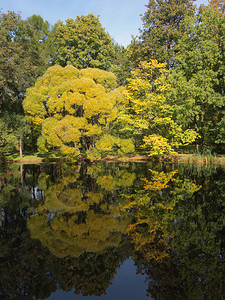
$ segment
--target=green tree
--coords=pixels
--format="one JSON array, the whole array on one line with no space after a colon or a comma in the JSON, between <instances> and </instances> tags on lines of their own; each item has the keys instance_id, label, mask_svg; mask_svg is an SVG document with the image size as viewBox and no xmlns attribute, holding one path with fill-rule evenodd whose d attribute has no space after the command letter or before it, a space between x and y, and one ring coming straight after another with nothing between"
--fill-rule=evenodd
<instances>
[{"instance_id":1,"label":"green tree","mask_svg":"<svg viewBox=\"0 0 225 300\"><path fill-rule=\"evenodd\" d=\"M56 40L55 42L57 54L56 63L62 66L66 66L69 62L70 63L77 68L81 69L90 67L95 68L99 68L104 70L108 70L111 66L111 62L114 56L115 52L113 43L109 35L102 26L99 20L99 17L95 17L92 13L87 16L79 16L74 20L71 18L67 19L65 25L61 22L58 23L56 28Z\"/></svg>"},{"instance_id":2,"label":"green tree","mask_svg":"<svg viewBox=\"0 0 225 300\"><path fill-rule=\"evenodd\" d=\"M15 148L20 149L20 153L22 156L22 138L25 137L29 130L24 118L22 104L25 94L26 88L33 84L37 76L41 75L46 68L48 63L48 60L43 50L41 39L45 40L38 25L43 19L39 16L35 24L35 16L31 17L28 21L23 21L20 16L21 15L9 11L7 14L1 13L0 18L0 62L1 66L0 75L0 101L1 143L1 153L4 154L15 151ZM47 23L43 23L47 26ZM23 143L26 144L25 140Z\"/></svg>"},{"instance_id":3,"label":"green tree","mask_svg":"<svg viewBox=\"0 0 225 300\"><path fill-rule=\"evenodd\" d=\"M39 15L37 15L33 14L32 16L27 18L27 20L32 27L34 31L34 36L37 38L35 39L41 43L45 43L47 40L49 33L50 29L50 25L48 21L44 21L42 17Z\"/></svg>"},{"instance_id":4,"label":"green tree","mask_svg":"<svg viewBox=\"0 0 225 300\"><path fill-rule=\"evenodd\" d=\"M0 75L0 113L7 111L11 111L19 113L22 113L22 101L27 87L34 83L34 78L38 75L37 70L43 63L44 58L42 54L34 41L34 34L28 22L21 19L20 15L16 14L13 12L8 12L7 14L1 13L0 18L0 62L1 66Z\"/></svg>"},{"instance_id":5,"label":"green tree","mask_svg":"<svg viewBox=\"0 0 225 300\"><path fill-rule=\"evenodd\" d=\"M10 153L14 150L14 146L16 142L16 139L13 133L12 134L12 130L9 130L7 126L3 120L1 118L0 121L0 162L4 162L6 159L6 155Z\"/></svg>"},{"instance_id":6,"label":"green tree","mask_svg":"<svg viewBox=\"0 0 225 300\"><path fill-rule=\"evenodd\" d=\"M19 151L20 158L23 154L23 150L24 146L28 146L29 144L29 136L31 129L24 116L23 115L11 113L12 114L5 113L0 120L0 156L1 156L0 160L4 161L6 158L6 156L12 153Z\"/></svg>"},{"instance_id":7,"label":"green tree","mask_svg":"<svg viewBox=\"0 0 225 300\"><path fill-rule=\"evenodd\" d=\"M117 118L118 112L123 103L123 98L121 89L114 90L117 87L115 74L103 70L90 68L79 70L69 65L64 68L60 66L55 66L48 69L44 76L38 79L34 87L28 89L23 105L28 120L41 131L41 135L38 140L39 151L45 152L53 148L58 149L62 154L67 155L75 156L79 155L81 150L85 150L89 158L93 158L97 155L99 151L111 151L116 150L120 153L133 152L133 145L130 140L126 140L110 135L113 125Z\"/></svg>"},{"instance_id":8,"label":"green tree","mask_svg":"<svg viewBox=\"0 0 225 300\"><path fill-rule=\"evenodd\" d=\"M115 53L115 54L112 60L112 64L110 70L112 72L116 75L119 86L125 86L127 82L127 78L131 77L130 76L130 73L132 69L132 63L129 59L128 54L128 49L123 46L118 45L120 44L114 43Z\"/></svg>"},{"instance_id":9,"label":"green tree","mask_svg":"<svg viewBox=\"0 0 225 300\"><path fill-rule=\"evenodd\" d=\"M28 17L26 21L28 22L31 27L31 29L33 32L33 42L36 43L37 48L39 48L39 52L43 57L43 61L41 65L39 67L39 74L41 75L46 71L47 67L53 63L55 56L55 45L54 43L56 31L56 24L55 26L51 26L48 21L44 21L44 19L39 15L35 15L35 14L30 17Z\"/></svg>"},{"instance_id":10,"label":"green tree","mask_svg":"<svg viewBox=\"0 0 225 300\"><path fill-rule=\"evenodd\" d=\"M217 148L218 151L224 151L225 136L224 127L225 119L224 112L224 83L225 59L224 54L225 46L224 42L225 38L225 17L216 9L204 7L196 17L187 17L184 21L180 29L182 33L182 37L180 38L176 47L175 66L171 79L173 93L169 97L173 102L176 107L176 114L175 118L179 124L183 124L187 128L192 128L199 132L201 149L203 151L205 146Z\"/></svg>"},{"instance_id":11,"label":"green tree","mask_svg":"<svg viewBox=\"0 0 225 300\"><path fill-rule=\"evenodd\" d=\"M140 31L140 35L138 39L134 39L129 48L131 60L138 62L143 60L156 59L161 63L166 63L167 68L171 67L173 63L174 53L174 48L181 34L179 27L186 16L193 16L195 8L192 0L168 0L170 1L162 0L150 0L146 6L147 10L142 18L143 23L143 27Z\"/></svg>"}]
</instances>

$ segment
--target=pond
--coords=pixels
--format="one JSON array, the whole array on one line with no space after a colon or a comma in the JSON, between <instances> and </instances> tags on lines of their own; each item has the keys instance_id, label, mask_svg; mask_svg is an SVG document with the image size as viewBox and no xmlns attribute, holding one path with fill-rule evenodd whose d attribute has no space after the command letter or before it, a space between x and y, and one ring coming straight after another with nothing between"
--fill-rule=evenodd
<instances>
[{"instance_id":1,"label":"pond","mask_svg":"<svg viewBox=\"0 0 225 300\"><path fill-rule=\"evenodd\" d=\"M82 163L78 164L64 163L2 166L0 176L0 299L115 299L119 300L146 299L224 299L225 291L225 169L219 166L210 166L180 165L160 163L120 163L101 162L93 164Z\"/></svg>"}]
</instances>

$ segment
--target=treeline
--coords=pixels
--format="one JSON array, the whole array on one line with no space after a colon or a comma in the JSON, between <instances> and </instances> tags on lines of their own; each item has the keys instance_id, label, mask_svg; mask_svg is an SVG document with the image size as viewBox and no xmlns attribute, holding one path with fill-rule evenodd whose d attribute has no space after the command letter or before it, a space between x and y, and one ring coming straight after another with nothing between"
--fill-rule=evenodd
<instances>
[{"instance_id":1,"label":"treeline","mask_svg":"<svg viewBox=\"0 0 225 300\"><path fill-rule=\"evenodd\" d=\"M224 93L225 83L224 79L225 67L225 30L224 1L213 0L197 9L192 0L150 0L142 17L143 25L139 35L134 38L126 48L117 44L101 25L99 18L92 14L67 19L65 23L58 21L53 27L39 15L34 15L23 21L18 13L11 12L0 14L0 153L2 158L19 150L22 157L22 151L46 153L53 151L68 156L79 156L84 154L93 159L106 152L122 154L145 150L150 156L159 156L177 151L188 151L225 153L225 98Z\"/></svg>"}]
</instances>

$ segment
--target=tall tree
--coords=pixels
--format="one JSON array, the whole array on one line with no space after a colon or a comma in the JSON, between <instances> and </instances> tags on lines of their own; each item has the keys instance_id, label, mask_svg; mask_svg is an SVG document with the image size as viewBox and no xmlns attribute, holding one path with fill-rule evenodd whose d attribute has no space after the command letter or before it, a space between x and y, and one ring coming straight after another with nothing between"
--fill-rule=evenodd
<instances>
[{"instance_id":1,"label":"tall tree","mask_svg":"<svg viewBox=\"0 0 225 300\"><path fill-rule=\"evenodd\" d=\"M2 13L0 16L0 62L1 66L0 75L0 108L1 112L10 111L21 113L22 111L22 102L26 88L34 83L34 79L38 74L37 70L39 66L43 65L44 61L44 57L34 41L35 40L34 33L29 23L21 19L20 15L10 11L6 14Z\"/></svg>"},{"instance_id":2,"label":"tall tree","mask_svg":"<svg viewBox=\"0 0 225 300\"><path fill-rule=\"evenodd\" d=\"M171 81L173 88L173 95L170 95L170 99L173 99L176 107L176 118L179 124L183 124L187 127L195 129L199 132L201 137L200 142L202 150L206 146L217 146L218 151L224 151L225 137L224 126L225 120L224 99L224 86L225 58L224 54L225 50L225 17L216 9L204 7L198 15L198 16L186 18L181 28L182 36L179 40L176 47L175 66Z\"/></svg>"},{"instance_id":3,"label":"tall tree","mask_svg":"<svg viewBox=\"0 0 225 300\"><path fill-rule=\"evenodd\" d=\"M125 86L127 83L127 78L130 78L132 69L133 69L133 63L130 58L129 55L129 47L125 47L118 44L119 43L114 42L115 55L114 56L112 60L112 64L110 70L112 72L116 75L118 84L120 86Z\"/></svg>"},{"instance_id":4,"label":"tall tree","mask_svg":"<svg viewBox=\"0 0 225 300\"><path fill-rule=\"evenodd\" d=\"M55 45L56 43L57 54L56 63L60 64L61 66L65 66L69 63L76 67L80 69L89 67L98 68L106 70L110 68L112 59L113 59L115 52L113 43L109 35L102 26L99 20L99 16L95 17L92 13L87 16L79 16L74 20L70 18L66 20L66 25L61 22L58 23L57 28Z\"/></svg>"},{"instance_id":5,"label":"tall tree","mask_svg":"<svg viewBox=\"0 0 225 300\"><path fill-rule=\"evenodd\" d=\"M31 26L32 26L38 41L42 43L45 43L47 40L50 29L50 25L48 21L44 21L42 17L40 15L36 15L34 14L30 17L28 17L27 21L28 21Z\"/></svg>"},{"instance_id":6,"label":"tall tree","mask_svg":"<svg viewBox=\"0 0 225 300\"><path fill-rule=\"evenodd\" d=\"M25 95L26 88L32 85L37 76L43 73L44 68L42 67L47 65L47 60L44 55L39 42L40 37L28 21L23 21L20 15L9 11L7 14L3 13L0 14L0 62L1 66L0 73L0 120L1 124L0 129L0 133L2 137L1 142L1 153L7 153L9 149L19 148L18 145L22 145L21 138L23 133L27 131L27 127L23 114L22 102Z\"/></svg>"},{"instance_id":7,"label":"tall tree","mask_svg":"<svg viewBox=\"0 0 225 300\"><path fill-rule=\"evenodd\" d=\"M39 52L43 57L43 61L42 65L39 66L39 74L41 75L45 72L47 68L52 62L53 58L55 54L54 40L55 36L55 27L50 25L48 21L44 21L44 19L39 15L35 15L36 14L33 15L27 19L27 21L31 27L31 29L33 32L33 43L36 43L36 47L39 48Z\"/></svg>"},{"instance_id":8,"label":"tall tree","mask_svg":"<svg viewBox=\"0 0 225 300\"><path fill-rule=\"evenodd\" d=\"M134 40L130 47L132 59L140 61L141 60L157 59L160 63L166 63L167 68L171 67L173 62L174 52L174 46L181 34L179 27L183 20L187 16L192 16L194 13L195 7L193 4L193 0L150 0L146 6L147 10L142 18L143 24L143 29L140 30L140 35L138 40Z\"/></svg>"},{"instance_id":9,"label":"tall tree","mask_svg":"<svg viewBox=\"0 0 225 300\"><path fill-rule=\"evenodd\" d=\"M25 94L26 88L34 84L36 78L44 73L48 66L52 56L53 56L52 37L54 29L51 29L50 24L39 15L33 15L26 20L22 20L20 14L9 11L7 14L3 13L0 14L0 61L1 65L0 76L0 112L1 116L5 112L23 114L22 104Z\"/></svg>"}]
</instances>

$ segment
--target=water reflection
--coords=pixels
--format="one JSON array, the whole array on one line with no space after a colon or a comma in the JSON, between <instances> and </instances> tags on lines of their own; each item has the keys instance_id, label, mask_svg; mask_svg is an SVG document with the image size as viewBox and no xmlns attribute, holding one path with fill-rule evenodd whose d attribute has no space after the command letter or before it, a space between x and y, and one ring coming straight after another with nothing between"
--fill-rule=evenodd
<instances>
[{"instance_id":1,"label":"water reflection","mask_svg":"<svg viewBox=\"0 0 225 300\"><path fill-rule=\"evenodd\" d=\"M148 284L146 294L155 299L223 299L225 282L224 273L225 225L224 221L225 205L225 188L224 184L225 170L219 167L209 168L190 166L176 166L161 164L141 163L109 164L100 163L93 165L82 164L78 165L66 164L37 165L23 166L23 174L16 164L1 172L0 195L1 216L0 231L0 295L2 299L46 299L58 289L86 296L100 296L105 294L109 286L113 287L114 277L121 264L130 256L134 260L138 274L143 274L143 280L147 280Z\"/></svg>"},{"instance_id":2,"label":"water reflection","mask_svg":"<svg viewBox=\"0 0 225 300\"><path fill-rule=\"evenodd\" d=\"M39 186L42 186L46 200L36 208L30 208L35 212L28 217L27 224L32 238L36 238L40 240L44 246L48 247L53 254L61 258L69 256L74 257L78 257L86 252L97 253L109 247L117 247L120 243L127 231L129 220L129 214L120 214L118 206L112 197L113 188L123 185L125 181L118 182L118 185L112 183L109 190L109 184L111 181L111 176L98 176L96 181L90 174L90 168L85 170L85 174L79 172L79 168L69 167L67 173L64 169L64 176L56 179L56 182L49 179L47 175L42 173L39 177ZM103 183L104 189L100 189L98 182ZM107 190L111 191L110 195Z\"/></svg>"},{"instance_id":3,"label":"water reflection","mask_svg":"<svg viewBox=\"0 0 225 300\"><path fill-rule=\"evenodd\" d=\"M132 212L133 220L129 229L135 249L133 257L137 264L139 272L146 274L149 282L148 293L156 299L223 299L225 290L223 274L225 270L224 259L225 225L224 220L225 212L224 191L224 170L219 168L213 172L211 170L193 168L192 172L183 168L178 171L161 172L150 170L151 174L150 180L144 178L145 183L144 187L145 193L139 191L138 201L136 193L135 199L129 197L123 208Z\"/></svg>"}]
</instances>

